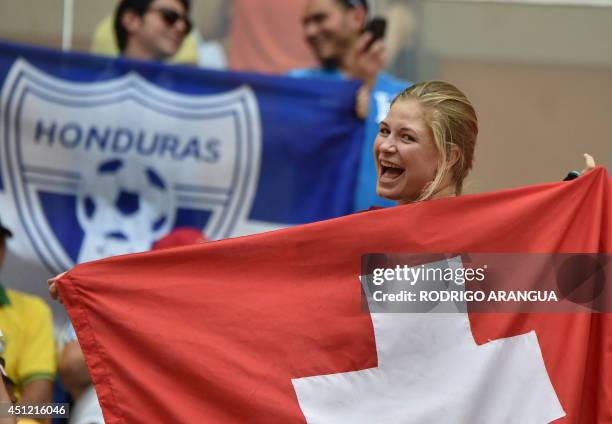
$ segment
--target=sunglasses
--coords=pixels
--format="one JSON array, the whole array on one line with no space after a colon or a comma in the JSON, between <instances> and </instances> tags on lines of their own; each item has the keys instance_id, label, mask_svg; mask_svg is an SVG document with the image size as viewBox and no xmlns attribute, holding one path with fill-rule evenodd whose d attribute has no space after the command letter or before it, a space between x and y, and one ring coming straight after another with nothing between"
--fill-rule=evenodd
<instances>
[{"instance_id":1,"label":"sunglasses","mask_svg":"<svg viewBox=\"0 0 612 424\"><path fill-rule=\"evenodd\" d=\"M157 12L161 17L167 26L171 27L175 25L179 20L183 21L185 25L185 33L187 34L191 32L192 26L190 19L186 16L179 13L174 10L166 8L161 7L159 8L150 8L149 10Z\"/></svg>"}]
</instances>

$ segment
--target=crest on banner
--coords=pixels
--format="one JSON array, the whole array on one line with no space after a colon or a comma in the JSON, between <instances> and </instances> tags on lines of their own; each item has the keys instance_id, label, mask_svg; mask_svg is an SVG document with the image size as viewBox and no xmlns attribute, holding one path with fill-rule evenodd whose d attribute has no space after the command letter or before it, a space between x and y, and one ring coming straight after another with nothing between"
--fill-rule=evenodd
<instances>
[{"instance_id":1,"label":"crest on banner","mask_svg":"<svg viewBox=\"0 0 612 424\"><path fill-rule=\"evenodd\" d=\"M27 236L41 260L52 273L67 270L76 263L114 255L148 250L154 242L177 226L190 226L200 228L210 240L231 237L235 228L248 218L258 181L261 150L261 133L259 113L254 93L247 85L215 95L187 95L165 90L133 73L109 81L86 83L59 79L35 68L24 60L17 60L9 72L2 92L1 147L2 169L6 170L5 183Z\"/></svg>"}]
</instances>

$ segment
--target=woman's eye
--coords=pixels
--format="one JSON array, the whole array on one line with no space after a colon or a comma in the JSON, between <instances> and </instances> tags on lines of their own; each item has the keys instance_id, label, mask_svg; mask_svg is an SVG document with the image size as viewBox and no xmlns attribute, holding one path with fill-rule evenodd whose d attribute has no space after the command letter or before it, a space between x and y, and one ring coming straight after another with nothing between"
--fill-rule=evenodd
<instances>
[{"instance_id":1,"label":"woman's eye","mask_svg":"<svg viewBox=\"0 0 612 424\"><path fill-rule=\"evenodd\" d=\"M402 141L410 142L414 142L417 140L411 135L405 134L401 136Z\"/></svg>"},{"instance_id":2,"label":"woman's eye","mask_svg":"<svg viewBox=\"0 0 612 424\"><path fill-rule=\"evenodd\" d=\"M389 129L385 127L381 127L380 129L379 127L379 133L382 135L388 135L389 133Z\"/></svg>"}]
</instances>

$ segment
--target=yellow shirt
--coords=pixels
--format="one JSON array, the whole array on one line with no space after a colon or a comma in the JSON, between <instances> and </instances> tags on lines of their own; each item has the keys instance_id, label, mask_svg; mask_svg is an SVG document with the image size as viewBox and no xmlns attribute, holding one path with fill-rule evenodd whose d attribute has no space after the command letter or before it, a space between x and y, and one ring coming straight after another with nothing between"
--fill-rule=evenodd
<instances>
[{"instance_id":1,"label":"yellow shirt","mask_svg":"<svg viewBox=\"0 0 612 424\"><path fill-rule=\"evenodd\" d=\"M0 286L0 325L4 338L4 350L2 354L6 364L5 371L15 384L16 396L20 397L23 387L33 380L44 379L54 381L56 369L56 359L52 325L52 317L50 308L43 300L35 296Z\"/></svg>"}]
</instances>

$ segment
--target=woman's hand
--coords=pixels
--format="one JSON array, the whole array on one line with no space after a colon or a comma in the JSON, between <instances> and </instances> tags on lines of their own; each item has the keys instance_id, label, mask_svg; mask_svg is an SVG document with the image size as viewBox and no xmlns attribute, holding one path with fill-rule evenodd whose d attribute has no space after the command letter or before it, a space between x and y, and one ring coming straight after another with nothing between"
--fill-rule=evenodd
<instances>
[{"instance_id":1,"label":"woman's hand","mask_svg":"<svg viewBox=\"0 0 612 424\"><path fill-rule=\"evenodd\" d=\"M581 172L581 174L584 174L589 172L593 170L596 166L596 165L595 161L593 157L587 153L584 153L585 167Z\"/></svg>"},{"instance_id":2,"label":"woman's hand","mask_svg":"<svg viewBox=\"0 0 612 424\"><path fill-rule=\"evenodd\" d=\"M55 283L67 273L65 272L62 273L48 280L47 282L49 286L49 294L51 298L60 302L60 303L64 303L63 302L59 294L59 291Z\"/></svg>"},{"instance_id":3,"label":"woman's hand","mask_svg":"<svg viewBox=\"0 0 612 424\"><path fill-rule=\"evenodd\" d=\"M574 170L569 172L563 181L570 181L575 179L595 169L596 165L595 161L593 157L587 153L584 153L583 155L585 162L585 168L581 172Z\"/></svg>"}]
</instances>

